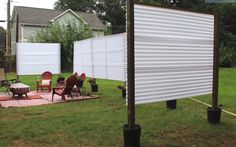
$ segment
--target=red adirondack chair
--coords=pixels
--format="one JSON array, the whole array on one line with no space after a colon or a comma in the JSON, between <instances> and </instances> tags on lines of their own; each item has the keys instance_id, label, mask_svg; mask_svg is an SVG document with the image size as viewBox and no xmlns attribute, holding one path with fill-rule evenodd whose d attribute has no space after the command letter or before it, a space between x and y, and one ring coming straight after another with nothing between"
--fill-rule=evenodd
<instances>
[{"instance_id":1,"label":"red adirondack chair","mask_svg":"<svg viewBox=\"0 0 236 147\"><path fill-rule=\"evenodd\" d=\"M63 100L65 100L65 95L67 95L71 97L72 98L73 98L72 94L72 90L75 85L77 82L77 77L74 75L71 76L67 79L65 83L65 87L63 87L53 88L52 98L52 102L53 100L54 94L56 94L62 97Z\"/></svg>"}]
</instances>

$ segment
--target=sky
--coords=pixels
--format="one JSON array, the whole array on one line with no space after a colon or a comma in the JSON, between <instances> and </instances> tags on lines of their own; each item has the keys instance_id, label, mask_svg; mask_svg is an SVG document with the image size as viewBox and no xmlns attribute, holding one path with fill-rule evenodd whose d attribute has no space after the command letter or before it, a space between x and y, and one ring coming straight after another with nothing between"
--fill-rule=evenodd
<instances>
[{"instance_id":1,"label":"sky","mask_svg":"<svg viewBox=\"0 0 236 147\"><path fill-rule=\"evenodd\" d=\"M30 7L45 8L53 9L54 5L54 3L58 0L11 0L11 14L12 16L12 11L14 6L26 6ZM0 0L0 20L6 20L7 18L7 0ZM7 24L4 22L0 22L0 26L1 26L6 29Z\"/></svg>"}]
</instances>

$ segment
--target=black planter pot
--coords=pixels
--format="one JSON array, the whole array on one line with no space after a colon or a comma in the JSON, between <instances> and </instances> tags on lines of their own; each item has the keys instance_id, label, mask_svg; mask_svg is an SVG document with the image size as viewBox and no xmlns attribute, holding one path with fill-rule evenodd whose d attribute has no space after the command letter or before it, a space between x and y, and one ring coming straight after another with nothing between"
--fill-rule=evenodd
<instances>
[{"instance_id":1,"label":"black planter pot","mask_svg":"<svg viewBox=\"0 0 236 147\"><path fill-rule=\"evenodd\" d=\"M66 77L60 77L57 79L57 83L64 82L65 78Z\"/></svg>"},{"instance_id":2,"label":"black planter pot","mask_svg":"<svg viewBox=\"0 0 236 147\"><path fill-rule=\"evenodd\" d=\"M83 82L85 81L79 80L78 80L76 84L77 87L82 88L83 86Z\"/></svg>"},{"instance_id":3,"label":"black planter pot","mask_svg":"<svg viewBox=\"0 0 236 147\"><path fill-rule=\"evenodd\" d=\"M177 100L170 100L166 102L168 110L169 109L176 109L176 106Z\"/></svg>"},{"instance_id":4,"label":"black planter pot","mask_svg":"<svg viewBox=\"0 0 236 147\"><path fill-rule=\"evenodd\" d=\"M125 98L126 98L126 90L122 90L122 97Z\"/></svg>"},{"instance_id":5,"label":"black planter pot","mask_svg":"<svg viewBox=\"0 0 236 147\"><path fill-rule=\"evenodd\" d=\"M129 128L127 124L126 123L123 127L124 143L124 147L139 147L140 145L141 127L142 126L136 125L132 128Z\"/></svg>"},{"instance_id":6,"label":"black planter pot","mask_svg":"<svg viewBox=\"0 0 236 147\"><path fill-rule=\"evenodd\" d=\"M98 85L97 84L95 85L91 85L92 92L98 92Z\"/></svg>"},{"instance_id":7,"label":"black planter pot","mask_svg":"<svg viewBox=\"0 0 236 147\"><path fill-rule=\"evenodd\" d=\"M210 107L208 107L207 110L208 123L214 123L215 124L220 123L221 113L222 109L218 107L216 110L212 110L212 108Z\"/></svg>"}]
</instances>

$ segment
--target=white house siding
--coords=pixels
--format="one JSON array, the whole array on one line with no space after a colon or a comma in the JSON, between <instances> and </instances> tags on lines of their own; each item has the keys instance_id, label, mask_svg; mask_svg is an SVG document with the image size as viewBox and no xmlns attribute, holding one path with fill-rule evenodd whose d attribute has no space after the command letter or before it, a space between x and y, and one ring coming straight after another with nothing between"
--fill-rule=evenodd
<instances>
[{"instance_id":1,"label":"white house siding","mask_svg":"<svg viewBox=\"0 0 236 147\"><path fill-rule=\"evenodd\" d=\"M37 26L22 24L20 22L19 27L19 42L28 42L28 38L44 27L40 26ZM69 11L68 12L55 19L54 23L58 23L62 25L62 24L66 25L68 22L72 22L77 24L83 28L85 24L84 25L83 19L82 17L78 18L76 15ZM14 24L13 22L12 31L12 51L12 55L14 55L16 54L15 50L16 42L16 28L15 23ZM95 37L104 36L104 34L103 30L98 30L94 29L93 32L93 36ZM54 22L49 22L48 25L51 25L49 24ZM47 26L46 24L45 27Z\"/></svg>"},{"instance_id":2,"label":"white house siding","mask_svg":"<svg viewBox=\"0 0 236 147\"><path fill-rule=\"evenodd\" d=\"M36 26L31 26L23 25L23 29L22 27L23 31L22 29L23 32L22 37L23 35L23 40L20 41L22 42L28 42L28 38L31 36L35 35L37 31L40 31L42 27Z\"/></svg>"},{"instance_id":3,"label":"white house siding","mask_svg":"<svg viewBox=\"0 0 236 147\"><path fill-rule=\"evenodd\" d=\"M81 26L82 22L82 19L81 21L77 18L79 17L77 17L73 14L70 12L68 12L58 18L54 20L56 21L54 22L61 24L61 25L65 25L69 23L68 22L76 23L77 25Z\"/></svg>"},{"instance_id":4,"label":"white house siding","mask_svg":"<svg viewBox=\"0 0 236 147\"><path fill-rule=\"evenodd\" d=\"M93 30L93 37L97 37L104 36L104 32L101 30L102 31L97 30Z\"/></svg>"},{"instance_id":5,"label":"white house siding","mask_svg":"<svg viewBox=\"0 0 236 147\"><path fill-rule=\"evenodd\" d=\"M14 55L15 55L16 41L16 23L14 23L12 24L11 35L11 54ZM14 19L13 21L15 21Z\"/></svg>"},{"instance_id":6,"label":"white house siding","mask_svg":"<svg viewBox=\"0 0 236 147\"><path fill-rule=\"evenodd\" d=\"M15 22L17 21L13 20L14 21L12 25L11 32L11 55L15 55L16 53L16 23ZM18 42L23 42L22 37L22 35L23 27L21 23L19 23L18 30Z\"/></svg>"},{"instance_id":7,"label":"white house siding","mask_svg":"<svg viewBox=\"0 0 236 147\"><path fill-rule=\"evenodd\" d=\"M28 26L21 24L19 24L19 31L18 29L19 33L18 36L19 40L17 41L22 42L28 42L28 37L34 34L38 31L41 30L42 27L32 26ZM11 54L14 55L16 54L16 27L15 22L12 28L12 39L11 37L12 43L11 50Z\"/></svg>"}]
</instances>

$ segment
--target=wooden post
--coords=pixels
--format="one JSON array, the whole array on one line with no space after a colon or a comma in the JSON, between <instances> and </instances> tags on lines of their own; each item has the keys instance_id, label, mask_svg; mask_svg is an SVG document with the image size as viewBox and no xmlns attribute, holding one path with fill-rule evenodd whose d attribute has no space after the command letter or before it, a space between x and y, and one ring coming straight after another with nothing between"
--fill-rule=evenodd
<instances>
[{"instance_id":1,"label":"wooden post","mask_svg":"<svg viewBox=\"0 0 236 147\"><path fill-rule=\"evenodd\" d=\"M132 0L128 0L127 3L127 41L127 46L128 52L127 57L128 77L127 81L128 93L128 127L131 128L135 126L135 87L135 82L134 59L134 1Z\"/></svg>"},{"instance_id":2,"label":"wooden post","mask_svg":"<svg viewBox=\"0 0 236 147\"><path fill-rule=\"evenodd\" d=\"M212 96L212 110L217 110L218 104L218 88L219 72L219 46L218 42L219 38L219 17L218 15L214 15L214 57L213 61L214 59L213 66L213 79Z\"/></svg>"},{"instance_id":3,"label":"wooden post","mask_svg":"<svg viewBox=\"0 0 236 147\"><path fill-rule=\"evenodd\" d=\"M17 14L16 21L16 43L20 42L19 41L19 14Z\"/></svg>"},{"instance_id":4,"label":"wooden post","mask_svg":"<svg viewBox=\"0 0 236 147\"><path fill-rule=\"evenodd\" d=\"M16 21L16 45L19 41L19 14L17 14ZM16 55L17 57L17 47L15 44ZM17 75L17 81L19 81L19 75ZM16 61L17 63L17 58ZM17 64L15 65L17 66ZM15 68L17 69L17 67Z\"/></svg>"},{"instance_id":5,"label":"wooden post","mask_svg":"<svg viewBox=\"0 0 236 147\"><path fill-rule=\"evenodd\" d=\"M10 0L8 0L7 5L7 31L6 36L7 34L6 39L6 53L7 59L10 55L10 51L11 43L11 38L10 23Z\"/></svg>"}]
</instances>

